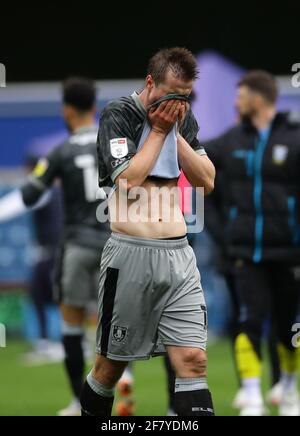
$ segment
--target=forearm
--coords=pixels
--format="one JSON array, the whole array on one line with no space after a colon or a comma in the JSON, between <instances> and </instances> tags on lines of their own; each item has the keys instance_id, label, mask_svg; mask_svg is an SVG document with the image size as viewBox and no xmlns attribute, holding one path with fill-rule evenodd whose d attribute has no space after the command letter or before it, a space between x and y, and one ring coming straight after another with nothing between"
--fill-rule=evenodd
<instances>
[{"instance_id":1,"label":"forearm","mask_svg":"<svg viewBox=\"0 0 300 436\"><path fill-rule=\"evenodd\" d=\"M1 198L0 199L0 222L3 222L11 220L31 210L37 210L47 205L51 199L51 195L50 191L46 191L45 193L41 193L38 200L30 205L25 202L23 193L22 189L17 189Z\"/></svg>"},{"instance_id":2,"label":"forearm","mask_svg":"<svg viewBox=\"0 0 300 436\"><path fill-rule=\"evenodd\" d=\"M195 152L192 148L185 140L181 135L178 135L178 157L180 165L186 177L193 187L203 187L205 195L210 194L214 188L215 170L214 166L210 160L206 155L201 156Z\"/></svg>"},{"instance_id":3,"label":"forearm","mask_svg":"<svg viewBox=\"0 0 300 436\"><path fill-rule=\"evenodd\" d=\"M27 208L23 201L22 195L20 190L18 189L6 195L0 199L0 222L7 221L13 219L27 211Z\"/></svg>"},{"instance_id":4,"label":"forearm","mask_svg":"<svg viewBox=\"0 0 300 436\"><path fill-rule=\"evenodd\" d=\"M166 136L166 134L159 133L153 130L151 130L148 137L143 145L139 151L131 160L128 168L120 174L116 181L117 186L123 185L122 186L126 185L127 190L133 187L137 186L141 186L145 180L151 172L158 158L163 146Z\"/></svg>"},{"instance_id":5,"label":"forearm","mask_svg":"<svg viewBox=\"0 0 300 436\"><path fill-rule=\"evenodd\" d=\"M41 185L40 186L38 180L37 182L35 178L31 177L29 179L20 189L23 201L27 208L29 209L33 207L39 202L42 197L44 193L46 188Z\"/></svg>"}]
</instances>

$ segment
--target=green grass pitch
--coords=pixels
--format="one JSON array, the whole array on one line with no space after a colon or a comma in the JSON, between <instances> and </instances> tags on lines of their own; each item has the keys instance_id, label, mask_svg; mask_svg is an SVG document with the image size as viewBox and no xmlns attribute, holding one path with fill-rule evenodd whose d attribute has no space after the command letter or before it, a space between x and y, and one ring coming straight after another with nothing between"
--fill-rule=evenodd
<instances>
[{"instance_id":1,"label":"green grass pitch","mask_svg":"<svg viewBox=\"0 0 300 436\"><path fill-rule=\"evenodd\" d=\"M0 350L0 415L23 416L37 416L56 415L56 411L66 406L70 400L70 394L67 381L65 377L62 364L51 364L42 366L26 367L21 362L21 354L28 350L28 345L23 342L8 341L7 348ZM137 407L136 414L144 416L165 416L167 408L166 380L163 363L160 357L148 361L136 363L134 371L135 375L135 395ZM209 364L209 383L214 399L216 414L220 416L238 414L231 407L231 403L237 388L237 383L232 362L231 350L229 342L224 340L216 342L210 345L208 350ZM265 373L264 384L266 388L268 378Z\"/></svg>"}]
</instances>

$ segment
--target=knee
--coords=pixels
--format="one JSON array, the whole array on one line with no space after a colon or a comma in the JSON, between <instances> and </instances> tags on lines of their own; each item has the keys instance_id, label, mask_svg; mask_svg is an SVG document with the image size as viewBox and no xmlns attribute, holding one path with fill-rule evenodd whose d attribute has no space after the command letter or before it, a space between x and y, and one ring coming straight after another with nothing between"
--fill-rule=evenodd
<instances>
[{"instance_id":1,"label":"knee","mask_svg":"<svg viewBox=\"0 0 300 436\"><path fill-rule=\"evenodd\" d=\"M202 350L198 349L194 349L192 350L187 350L183 351L181 356L180 363L176 369L177 376L181 378L198 377L206 377L207 373L207 357L206 353Z\"/></svg>"}]
</instances>

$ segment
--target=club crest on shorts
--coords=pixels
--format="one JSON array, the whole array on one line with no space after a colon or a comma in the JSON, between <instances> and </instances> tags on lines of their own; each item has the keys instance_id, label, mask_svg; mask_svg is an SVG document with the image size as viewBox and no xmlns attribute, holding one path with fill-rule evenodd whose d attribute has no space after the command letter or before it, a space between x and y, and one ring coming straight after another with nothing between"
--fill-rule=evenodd
<instances>
[{"instance_id":1,"label":"club crest on shorts","mask_svg":"<svg viewBox=\"0 0 300 436\"><path fill-rule=\"evenodd\" d=\"M125 341L127 337L128 329L124 327L118 326L113 326L113 340L116 342L121 343Z\"/></svg>"}]
</instances>

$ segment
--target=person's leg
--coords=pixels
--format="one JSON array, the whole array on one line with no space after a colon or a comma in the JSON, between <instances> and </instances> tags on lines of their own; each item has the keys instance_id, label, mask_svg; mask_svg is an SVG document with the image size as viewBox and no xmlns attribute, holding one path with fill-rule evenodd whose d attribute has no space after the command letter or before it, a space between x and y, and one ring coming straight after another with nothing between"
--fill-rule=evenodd
<instances>
[{"instance_id":1,"label":"person's leg","mask_svg":"<svg viewBox=\"0 0 300 436\"><path fill-rule=\"evenodd\" d=\"M281 382L283 390L282 395L282 400L280 406L280 414L284 416L299 416L300 412L299 399L297 386L298 364L298 358L296 350L293 346L292 339L294 334L292 328L296 321L300 291L298 276L294 272L294 268L282 265L276 268L272 268L274 308L276 315L276 322L278 329L278 335L279 343L278 347L279 353L281 372Z\"/></svg>"},{"instance_id":2,"label":"person's leg","mask_svg":"<svg viewBox=\"0 0 300 436\"><path fill-rule=\"evenodd\" d=\"M270 385L271 387L266 395L266 399L269 404L273 406L277 406L281 403L282 393L281 375L280 362L278 348L278 342L277 323L274 317L274 309L272 309L272 314L268 331L267 336L267 346L268 350L271 373L270 374Z\"/></svg>"},{"instance_id":3,"label":"person's leg","mask_svg":"<svg viewBox=\"0 0 300 436\"><path fill-rule=\"evenodd\" d=\"M114 398L115 387L123 372L128 363L124 362L114 361L100 355L96 355L96 359L94 367L88 376L81 393L81 399L80 397L82 412L82 416L111 416Z\"/></svg>"},{"instance_id":4,"label":"person's leg","mask_svg":"<svg viewBox=\"0 0 300 436\"><path fill-rule=\"evenodd\" d=\"M164 363L166 371L167 376L168 396L168 415L172 416L173 415L175 414L175 385L176 375L174 370L172 366L168 355L167 355L165 356L164 357Z\"/></svg>"},{"instance_id":5,"label":"person's leg","mask_svg":"<svg viewBox=\"0 0 300 436\"><path fill-rule=\"evenodd\" d=\"M230 261L224 259L224 263L228 263L224 268L223 274L227 287L230 298L231 304L231 316L229 322L228 328L228 332L231 342L232 358L234 366L236 376L238 383L238 390L232 402L232 407L236 409L241 409L247 401L246 397L245 392L242 386L239 373L236 359L235 346L236 341L238 334L238 322L240 310L239 305L239 300L236 292L234 275L232 271L232 266Z\"/></svg>"},{"instance_id":6,"label":"person's leg","mask_svg":"<svg viewBox=\"0 0 300 436\"><path fill-rule=\"evenodd\" d=\"M206 370L207 362L206 353L202 349L168 346L167 349L170 360L172 365L175 370L176 377L175 384L175 409L179 417L180 416L214 416L214 411L212 399L207 383L207 375Z\"/></svg>"},{"instance_id":7,"label":"person's leg","mask_svg":"<svg viewBox=\"0 0 300 436\"><path fill-rule=\"evenodd\" d=\"M242 386L246 394L247 402L241 412L242 415L255 414L263 414L263 400L261 390L262 362L261 347L261 341L263 325L269 314L270 301L269 294L269 286L268 279L264 267L239 261L236 265L235 272L235 283L237 295L239 299L240 314L239 315L239 333L236 339L235 346L236 360Z\"/></svg>"},{"instance_id":8,"label":"person's leg","mask_svg":"<svg viewBox=\"0 0 300 436\"><path fill-rule=\"evenodd\" d=\"M271 368L271 386L274 386L280 382L281 371L280 370L280 364L277 345L278 343L278 338L276 324L276 323L272 316L270 327L270 329L268 335L268 349Z\"/></svg>"},{"instance_id":9,"label":"person's leg","mask_svg":"<svg viewBox=\"0 0 300 436\"><path fill-rule=\"evenodd\" d=\"M65 354L65 367L72 391L74 398L79 400L84 380L84 370L85 366L83 346L82 342L84 333L83 326L85 315L85 310L83 309L73 307L62 304L60 307L63 323L62 327L63 343Z\"/></svg>"},{"instance_id":10,"label":"person's leg","mask_svg":"<svg viewBox=\"0 0 300 436\"><path fill-rule=\"evenodd\" d=\"M78 412L79 404L79 400L84 379L84 370L85 366L83 344L82 344L84 333L83 325L85 318L85 308L90 298L90 285L92 277L91 267L95 261L95 255L98 259L98 255L94 250L71 244L67 244L64 249L57 268L58 272L56 276L56 290L59 290L60 302L60 308L63 322L62 327L63 344L65 352L65 366L67 374L72 390L74 396L74 400L70 406L73 411L72 405L74 402L74 413ZM59 412L59 415L68 415L68 407Z\"/></svg>"},{"instance_id":11,"label":"person's leg","mask_svg":"<svg viewBox=\"0 0 300 436\"><path fill-rule=\"evenodd\" d=\"M153 292L153 272L151 268L152 249L145 250L143 243L140 243L138 238L132 238L113 234L103 250L101 262L99 290L99 308L96 352L97 356L94 368L87 378L81 396L82 416L110 416L114 398L114 389L128 363L140 359L147 359L150 355L153 348L153 340L157 327L160 312L153 313L153 307L158 304L161 295ZM164 269L163 260L158 259L156 267Z\"/></svg>"},{"instance_id":12,"label":"person's leg","mask_svg":"<svg viewBox=\"0 0 300 436\"><path fill-rule=\"evenodd\" d=\"M207 313L205 300L195 256L190 247L185 245L180 249L174 250L171 259L171 268L174 272L171 283L169 298L164 306L162 315L159 322L158 333L167 350L170 362L175 372L175 412L180 416L214 416L214 411L212 399L206 380L206 356L207 328Z\"/></svg>"},{"instance_id":13,"label":"person's leg","mask_svg":"<svg viewBox=\"0 0 300 436\"><path fill-rule=\"evenodd\" d=\"M115 406L116 412L118 416L130 416L134 415L135 410L134 385L133 362L130 362L125 369L122 376L117 384L118 401ZM95 301L98 299L99 275L100 277L99 264L99 258L93 268L94 271L91 289L91 301Z\"/></svg>"},{"instance_id":14,"label":"person's leg","mask_svg":"<svg viewBox=\"0 0 300 436\"><path fill-rule=\"evenodd\" d=\"M45 310L46 306L46 301L44 293L44 287L45 279L44 281L45 267L44 262L37 262L34 267L33 274L30 285L29 290L36 312L40 330L40 339L47 339L47 335L46 312Z\"/></svg>"}]
</instances>

